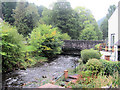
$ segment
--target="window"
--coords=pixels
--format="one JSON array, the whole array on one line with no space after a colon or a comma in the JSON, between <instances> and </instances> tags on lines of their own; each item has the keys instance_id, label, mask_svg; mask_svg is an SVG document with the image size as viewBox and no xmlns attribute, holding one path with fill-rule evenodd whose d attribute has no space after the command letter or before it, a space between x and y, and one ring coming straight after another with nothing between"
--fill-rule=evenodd
<instances>
[{"instance_id":1,"label":"window","mask_svg":"<svg viewBox=\"0 0 120 90\"><path fill-rule=\"evenodd\" d=\"M111 34L111 46L114 46L115 40L115 34Z\"/></svg>"}]
</instances>

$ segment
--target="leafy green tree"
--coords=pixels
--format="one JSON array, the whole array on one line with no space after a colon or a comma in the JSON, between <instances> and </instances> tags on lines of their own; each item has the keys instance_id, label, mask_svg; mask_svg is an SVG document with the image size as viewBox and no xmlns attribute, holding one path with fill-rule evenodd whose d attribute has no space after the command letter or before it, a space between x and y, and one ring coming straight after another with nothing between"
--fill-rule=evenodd
<instances>
[{"instance_id":1,"label":"leafy green tree","mask_svg":"<svg viewBox=\"0 0 120 90\"><path fill-rule=\"evenodd\" d=\"M25 47L23 42L24 40L23 36L18 33L15 27L13 27L8 24L4 22L2 23L1 24L0 31L1 35L0 33L0 37L2 40L1 44L0 42L0 47L2 47L2 52L0 51L1 56L2 54L2 68L4 72L14 70L14 69L19 67L23 65L24 61L23 56L24 58L24 52L23 54L24 48Z\"/></svg>"},{"instance_id":2,"label":"leafy green tree","mask_svg":"<svg viewBox=\"0 0 120 90\"><path fill-rule=\"evenodd\" d=\"M42 13L42 17L40 19L40 23L42 24L53 25L52 22L52 10L45 8L44 9Z\"/></svg>"},{"instance_id":3,"label":"leafy green tree","mask_svg":"<svg viewBox=\"0 0 120 90\"><path fill-rule=\"evenodd\" d=\"M110 5L109 9L108 10L108 14L105 16L109 19L116 9L116 6L114 5Z\"/></svg>"},{"instance_id":4,"label":"leafy green tree","mask_svg":"<svg viewBox=\"0 0 120 90\"><path fill-rule=\"evenodd\" d=\"M70 40L71 38L67 33L63 33L62 35L61 33L60 39L63 40Z\"/></svg>"},{"instance_id":5,"label":"leafy green tree","mask_svg":"<svg viewBox=\"0 0 120 90\"><path fill-rule=\"evenodd\" d=\"M94 32L95 30L97 37L98 35L98 40L101 40L102 38L102 33L99 28L95 19L90 10L83 7L76 7L75 9L77 15L78 13L79 18L78 16L79 24L80 28L81 26L81 30L79 30L79 36L81 33L81 31L85 29L88 24L89 26L89 24L93 25L94 29Z\"/></svg>"},{"instance_id":6,"label":"leafy green tree","mask_svg":"<svg viewBox=\"0 0 120 90\"><path fill-rule=\"evenodd\" d=\"M76 34L78 34L77 31L78 31L80 27L78 27L78 23L77 23L78 21L76 17L78 16L76 15L75 14L75 13L71 6L69 2L61 0L58 1L53 4L53 8L51 9L46 9L48 8L44 9L44 10L42 14L43 18L42 16L41 22L43 22L48 25L52 25L54 27L58 27L59 30L63 33L68 33L69 36L73 39L77 39L79 35Z\"/></svg>"},{"instance_id":7,"label":"leafy green tree","mask_svg":"<svg viewBox=\"0 0 120 90\"><path fill-rule=\"evenodd\" d=\"M95 30L94 32L94 28L93 25L90 25L86 26L86 28L84 30L83 29L79 38L81 40L97 40L98 39L98 35L97 37Z\"/></svg>"},{"instance_id":8,"label":"leafy green tree","mask_svg":"<svg viewBox=\"0 0 120 90\"><path fill-rule=\"evenodd\" d=\"M104 20L101 24L100 27L101 32L102 30L103 36L104 41L108 36L108 20L114 12L116 8L116 6L114 5L110 5L109 9L108 10L108 14L107 14L105 19Z\"/></svg>"},{"instance_id":9,"label":"leafy green tree","mask_svg":"<svg viewBox=\"0 0 120 90\"><path fill-rule=\"evenodd\" d=\"M13 16L15 20L15 23L14 23L17 28L19 33L23 35L24 37L28 35L30 33L32 33L30 32L34 29L33 28L37 26L39 20L39 16L37 7L33 4L30 4L26 2L18 2L16 8L13 12L14 12Z\"/></svg>"},{"instance_id":10,"label":"leafy green tree","mask_svg":"<svg viewBox=\"0 0 120 90\"><path fill-rule=\"evenodd\" d=\"M36 7L38 8L38 12L41 18L42 16L42 14L43 10L47 7L45 7L41 5L41 6Z\"/></svg>"},{"instance_id":11,"label":"leafy green tree","mask_svg":"<svg viewBox=\"0 0 120 90\"><path fill-rule=\"evenodd\" d=\"M108 36L108 19L106 17L102 23L101 22L100 28L103 34L103 40L105 40Z\"/></svg>"},{"instance_id":12,"label":"leafy green tree","mask_svg":"<svg viewBox=\"0 0 120 90\"><path fill-rule=\"evenodd\" d=\"M52 28L52 27L51 25L47 25L43 24L44 25L40 25L31 32L33 33L31 33L29 41L30 41L30 45L31 45L33 46L35 51L35 55L41 55L47 57L51 57L57 54L60 54L61 50L62 42L60 39L61 35L57 30L57 28Z\"/></svg>"},{"instance_id":13,"label":"leafy green tree","mask_svg":"<svg viewBox=\"0 0 120 90\"><path fill-rule=\"evenodd\" d=\"M76 19L74 16L73 10L69 2L65 1L59 1L55 3L52 10L52 20L53 24L52 22L53 26L58 27L61 31L63 33L68 33L68 36L69 34L72 39L75 39L76 33L75 31L76 29L75 25Z\"/></svg>"},{"instance_id":14,"label":"leafy green tree","mask_svg":"<svg viewBox=\"0 0 120 90\"><path fill-rule=\"evenodd\" d=\"M16 2L2 2L2 8L3 20L6 20L4 21L9 22L9 24L13 25L15 20L12 16L13 13L13 9L17 8L16 7Z\"/></svg>"}]
</instances>

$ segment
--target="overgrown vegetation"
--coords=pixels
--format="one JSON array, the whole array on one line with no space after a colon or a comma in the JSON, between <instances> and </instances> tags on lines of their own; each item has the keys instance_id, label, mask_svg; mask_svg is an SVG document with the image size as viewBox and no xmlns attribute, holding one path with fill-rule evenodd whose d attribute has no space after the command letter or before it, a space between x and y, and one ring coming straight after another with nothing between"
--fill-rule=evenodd
<instances>
[{"instance_id":1,"label":"overgrown vegetation","mask_svg":"<svg viewBox=\"0 0 120 90\"><path fill-rule=\"evenodd\" d=\"M1 25L1 32L0 30L1 35L0 37L2 40L2 42L0 44L2 48L2 52L0 52L0 53L2 56L2 63L3 71L5 72L9 71L14 70L17 68L25 68L29 66L35 65L38 62L42 62L47 60L47 58L54 56L57 54L61 53L61 47L63 43L61 40L62 33L61 35L60 32L57 31L57 28L52 28L52 26L45 25L41 25L33 30L33 31L30 36L28 41L26 41L22 35L18 33L16 28L12 26L11 26L7 23L6 22L2 22ZM26 42L28 43L25 43Z\"/></svg>"},{"instance_id":2,"label":"overgrown vegetation","mask_svg":"<svg viewBox=\"0 0 120 90\"><path fill-rule=\"evenodd\" d=\"M96 44L98 45L95 45L94 49L97 50L99 50L99 48L101 44Z\"/></svg>"},{"instance_id":3,"label":"overgrown vegetation","mask_svg":"<svg viewBox=\"0 0 120 90\"><path fill-rule=\"evenodd\" d=\"M57 85L61 85L59 84L62 83L66 86L63 87L69 88L67 87L76 88L100 88L108 86L111 86L113 88L118 88L118 86L120 83L120 78L118 76L120 73L120 63L119 61L113 62L115 61L109 61L105 60L98 58L100 59L90 58L92 57L88 55L88 58L86 58L87 62L85 64L83 59L82 61L82 58L78 60L79 62L79 64L76 69L72 69L74 70L69 69L68 71L69 75L74 75L78 74L79 76L79 77L76 83L73 83L71 80L68 84L64 84L66 83L62 81L66 78L63 77L59 80L57 81ZM97 51L97 52L95 52L100 54L100 51L99 53L97 50L89 49L88 50L89 51L94 50L92 51ZM85 51L86 51L86 50L82 50ZM75 71L76 70L76 73Z\"/></svg>"},{"instance_id":4,"label":"overgrown vegetation","mask_svg":"<svg viewBox=\"0 0 120 90\"><path fill-rule=\"evenodd\" d=\"M39 25L38 27L33 30L30 36L29 42L32 47L33 45L34 50L35 49L34 53L35 51L35 55L40 55L48 57L51 57L57 54L60 54L62 45L63 42L60 40L61 35L60 32L57 31L57 28L52 28L52 26L48 25L50 26L46 25Z\"/></svg>"},{"instance_id":5,"label":"overgrown vegetation","mask_svg":"<svg viewBox=\"0 0 120 90\"><path fill-rule=\"evenodd\" d=\"M99 28L95 19L90 10L83 7L76 7L74 10L71 6L70 2L66 1L68 0L60 1L59 0L53 4L51 8L52 9L49 9L43 6L36 6L35 4L26 2L16 2L18 3L12 2L3 2L2 5L3 19L7 22L8 22L12 25L16 26L18 31L18 33L22 34L25 37L29 36L29 35L35 27L37 27L39 23L48 25L52 25L53 27L57 27L62 34L67 38L65 39L73 39L82 40L80 39L87 40L102 40L102 33ZM85 31L88 30L87 32ZM85 38L88 37L87 39Z\"/></svg>"},{"instance_id":6,"label":"overgrown vegetation","mask_svg":"<svg viewBox=\"0 0 120 90\"><path fill-rule=\"evenodd\" d=\"M2 40L2 41L0 45L2 46L2 53L1 51L2 59L2 63L3 69L4 71L11 70L15 69L16 67L20 67L21 64L24 63L24 59L23 56L24 58L24 53L23 53L25 46L23 42L24 40L23 36L18 33L15 27L10 26L10 25L5 22L4 22L0 25L2 26L0 31L1 35L0 37Z\"/></svg>"},{"instance_id":7,"label":"overgrown vegetation","mask_svg":"<svg viewBox=\"0 0 120 90\"><path fill-rule=\"evenodd\" d=\"M88 60L93 58L100 59L101 55L101 54L98 50L88 49L84 49L86 50L82 50L81 53L81 58L83 61L83 63L87 63Z\"/></svg>"}]
</instances>

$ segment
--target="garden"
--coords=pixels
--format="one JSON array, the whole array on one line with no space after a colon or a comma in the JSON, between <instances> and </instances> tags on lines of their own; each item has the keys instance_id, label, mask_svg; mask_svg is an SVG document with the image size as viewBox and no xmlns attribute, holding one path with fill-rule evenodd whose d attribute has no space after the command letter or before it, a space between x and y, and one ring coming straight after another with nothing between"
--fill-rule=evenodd
<instances>
[{"instance_id":1,"label":"garden","mask_svg":"<svg viewBox=\"0 0 120 90\"><path fill-rule=\"evenodd\" d=\"M101 59L100 60L101 55L99 51L97 50L91 49L87 49L82 51L81 52L81 58L79 60L79 66L78 64L77 68L68 70L68 78L66 79L63 75L57 82L56 80L56 85L60 85L65 87L68 88L118 88L120 84L120 80L119 76L120 72L119 69L120 71L120 62L116 61L109 61ZM73 80L67 79L70 78L70 75L77 76L77 80L75 82L71 81ZM95 48L97 46L96 44Z\"/></svg>"},{"instance_id":2,"label":"garden","mask_svg":"<svg viewBox=\"0 0 120 90\"><path fill-rule=\"evenodd\" d=\"M33 3L25 2L4 2L0 3L2 6L2 12L3 16L1 21L0 19L0 39L1 37L0 48L3 50L0 50L0 54L2 58L0 61L0 64L2 64L2 67L0 67L0 73L3 72L1 73L9 74L9 72L13 72L17 70L26 70L27 68L34 67L38 64L41 66L41 64L47 62L51 61L51 59L62 53L62 47L64 44L63 40L105 40L107 37L106 28L108 27L106 23L108 19L107 15L108 16L111 16L114 10L114 5L112 6L108 9L108 13L106 16L107 19L103 22L103 27L101 23L100 29L92 13L89 9L82 7L77 7L73 9L70 3L66 0L62 3L61 0L57 0L57 2L53 3L52 7L48 8L44 6L38 6ZM68 71L68 75L73 75L77 76L77 81L73 82L64 77L64 75L60 77L59 78L54 84L64 86L62 87L69 88L101 88L106 86L114 88L118 88L120 84L120 80L119 76L120 72L120 62L116 61L115 62L102 59L101 58L100 48L100 44L99 44L94 47L96 48L82 50L80 53L81 56L79 60L78 59L79 65L74 69L69 69ZM37 78L38 81L44 83L44 84L49 82L51 81L45 81L44 78L40 79L41 78ZM40 71L38 67L38 72L44 72L44 68ZM61 65L62 64L56 63L62 66L67 63L65 62L64 62L65 63ZM68 64L68 61L66 67L67 65L71 65L72 66L70 62ZM47 63L45 67L48 67L48 63ZM55 67L55 63L54 62L53 67ZM61 58L65 60L67 58ZM34 76L34 73L31 74ZM64 61L62 60L60 63ZM36 70L33 71L37 72ZM38 84L41 85L41 83ZM25 75L24 71L23 72Z\"/></svg>"}]
</instances>

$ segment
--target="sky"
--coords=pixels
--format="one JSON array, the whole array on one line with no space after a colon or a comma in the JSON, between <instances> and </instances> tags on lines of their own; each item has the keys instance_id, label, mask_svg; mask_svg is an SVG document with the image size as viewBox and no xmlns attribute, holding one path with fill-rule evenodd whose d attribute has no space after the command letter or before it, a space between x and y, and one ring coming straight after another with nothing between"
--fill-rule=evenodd
<instances>
[{"instance_id":1,"label":"sky","mask_svg":"<svg viewBox=\"0 0 120 90\"><path fill-rule=\"evenodd\" d=\"M97 21L104 17L104 15L105 17L108 11L109 6L115 4L117 7L118 5L118 3L120 0L66 0L69 1L71 4L72 8L76 8L77 6L81 6L86 7L86 8L91 10L92 13L96 20ZM49 8L52 3L58 1L56 0L26 0L28 1L33 3L33 2L37 5L39 6L42 5L48 8Z\"/></svg>"}]
</instances>

